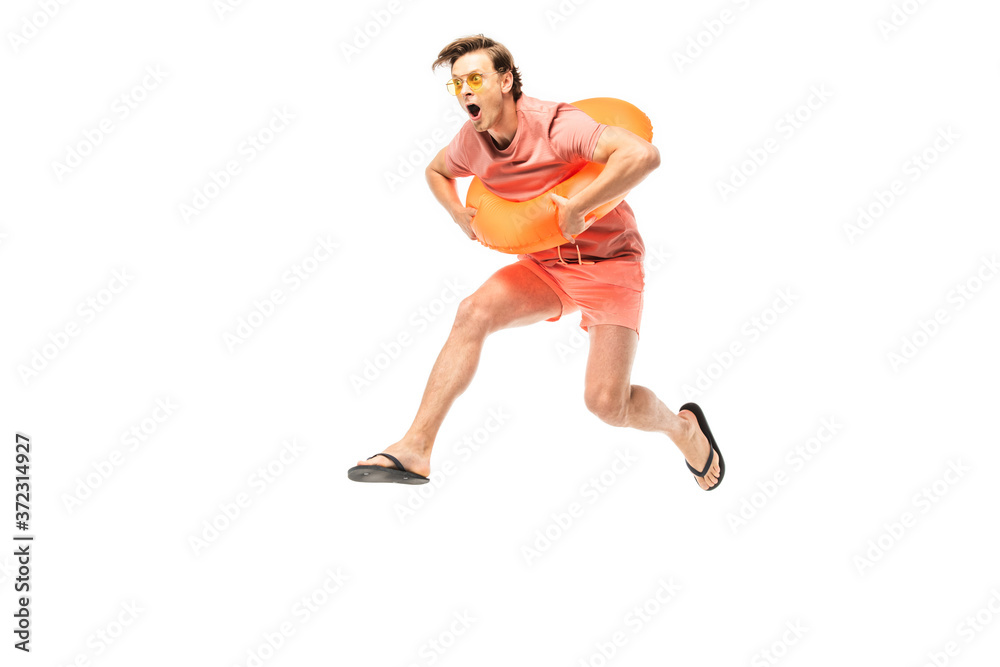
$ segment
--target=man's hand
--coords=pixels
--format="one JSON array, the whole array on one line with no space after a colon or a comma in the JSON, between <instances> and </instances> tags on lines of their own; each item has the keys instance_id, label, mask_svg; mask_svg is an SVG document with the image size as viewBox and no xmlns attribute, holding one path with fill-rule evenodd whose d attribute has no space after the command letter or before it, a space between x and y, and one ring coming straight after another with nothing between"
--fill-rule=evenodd
<instances>
[{"instance_id":1,"label":"man's hand","mask_svg":"<svg viewBox=\"0 0 1000 667\"><path fill-rule=\"evenodd\" d=\"M554 193L549 193L549 196L557 208L558 224L562 236L568 241L575 244L574 237L592 225L597 218L596 214L585 218L583 211L578 210L571 200Z\"/></svg>"},{"instance_id":2,"label":"man's hand","mask_svg":"<svg viewBox=\"0 0 1000 667\"><path fill-rule=\"evenodd\" d=\"M468 237L473 240L478 240L471 226L471 222L477 211L476 208L459 206L452 210L451 214L453 219Z\"/></svg>"},{"instance_id":3,"label":"man's hand","mask_svg":"<svg viewBox=\"0 0 1000 667\"><path fill-rule=\"evenodd\" d=\"M457 194L454 174L448 170L446 162L446 153L447 147L440 150L425 170L426 179L433 193L438 201L449 213L455 223L459 226L469 239L476 240L477 238L471 227L471 222L476 213L477 209L463 205Z\"/></svg>"}]
</instances>

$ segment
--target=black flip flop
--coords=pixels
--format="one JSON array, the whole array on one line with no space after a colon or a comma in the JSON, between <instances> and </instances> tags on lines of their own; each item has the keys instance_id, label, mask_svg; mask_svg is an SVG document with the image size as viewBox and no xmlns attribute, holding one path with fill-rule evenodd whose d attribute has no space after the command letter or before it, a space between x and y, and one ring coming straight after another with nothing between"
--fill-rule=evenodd
<instances>
[{"instance_id":1,"label":"black flip flop","mask_svg":"<svg viewBox=\"0 0 1000 667\"><path fill-rule=\"evenodd\" d=\"M396 457L386 453L379 453L367 458L369 460L377 456L382 456L388 459L395 465L395 469L383 466L373 465L359 465L349 469L348 474L349 479L358 482L416 484L424 484L430 482L429 478L407 471Z\"/></svg>"},{"instance_id":2,"label":"black flip flop","mask_svg":"<svg viewBox=\"0 0 1000 667\"><path fill-rule=\"evenodd\" d=\"M725 466L723 457L710 430L704 414L700 407L694 403L685 403L680 410L687 410L691 412L696 416L700 429L706 437L710 444L711 448L707 461L704 467L701 471L695 470L686 460L685 462L690 471L696 476L704 478L711 466L713 461L714 454L718 454L720 472L717 482L707 490L710 491L716 489L722 483L725 472Z\"/></svg>"}]
</instances>

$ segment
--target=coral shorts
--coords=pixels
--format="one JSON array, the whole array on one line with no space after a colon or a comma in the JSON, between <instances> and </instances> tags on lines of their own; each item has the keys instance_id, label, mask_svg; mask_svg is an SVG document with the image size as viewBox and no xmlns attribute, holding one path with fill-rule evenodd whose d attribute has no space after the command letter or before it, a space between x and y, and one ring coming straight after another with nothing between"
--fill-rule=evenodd
<instances>
[{"instance_id":1,"label":"coral shorts","mask_svg":"<svg viewBox=\"0 0 1000 667\"><path fill-rule=\"evenodd\" d=\"M612 259L582 264L570 259L565 265L555 261L542 263L527 255L519 255L518 264L524 265L554 290L561 302L562 308L560 314L546 321L557 321L562 316L580 309L581 313L580 327L586 331L590 325L613 324L630 328L638 334L642 311L645 279L643 262L631 259Z\"/></svg>"}]
</instances>

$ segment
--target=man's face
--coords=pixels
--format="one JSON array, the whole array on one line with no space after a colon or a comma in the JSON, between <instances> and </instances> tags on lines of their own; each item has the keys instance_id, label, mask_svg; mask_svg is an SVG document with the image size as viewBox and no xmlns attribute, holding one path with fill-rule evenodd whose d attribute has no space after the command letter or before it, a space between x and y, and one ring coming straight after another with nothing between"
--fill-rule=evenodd
<instances>
[{"instance_id":1,"label":"man's face","mask_svg":"<svg viewBox=\"0 0 1000 667\"><path fill-rule=\"evenodd\" d=\"M496 73L490 58L485 51L476 51L460 56L453 64L451 70L453 78L461 79L463 83L458 95L459 103L467 113L473 124L474 129L480 132L487 130L499 121L502 109L502 87L506 73ZM472 90L467 81L474 72L483 75L483 85L476 91Z\"/></svg>"}]
</instances>

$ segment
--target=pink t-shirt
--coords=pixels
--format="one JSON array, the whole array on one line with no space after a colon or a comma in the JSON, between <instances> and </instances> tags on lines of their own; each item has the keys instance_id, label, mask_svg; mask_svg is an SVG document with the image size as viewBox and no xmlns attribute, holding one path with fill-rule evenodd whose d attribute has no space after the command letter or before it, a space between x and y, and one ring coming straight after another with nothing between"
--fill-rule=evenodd
<instances>
[{"instance_id":1,"label":"pink t-shirt","mask_svg":"<svg viewBox=\"0 0 1000 667\"><path fill-rule=\"evenodd\" d=\"M517 128L513 141L504 151L497 148L488 132L477 132L470 121L464 124L446 149L446 167L457 177L477 175L489 191L510 201L524 201L538 196L581 169L593 156L599 138L606 125L597 122L581 110L569 104L544 101L523 95L516 103ZM575 238L583 259L596 261L612 258L641 261L644 254L644 245L638 230L632 209L624 201ZM541 262L558 259L556 247L518 257L530 256ZM570 244L562 247L563 259L570 262L577 260L577 252Z\"/></svg>"}]
</instances>

